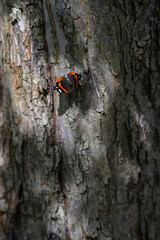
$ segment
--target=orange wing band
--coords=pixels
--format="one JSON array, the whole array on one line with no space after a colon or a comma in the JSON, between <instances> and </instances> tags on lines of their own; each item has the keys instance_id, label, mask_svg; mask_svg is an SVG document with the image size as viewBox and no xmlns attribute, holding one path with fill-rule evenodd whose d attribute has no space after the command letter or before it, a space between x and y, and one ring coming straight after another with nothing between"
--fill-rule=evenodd
<instances>
[{"instance_id":1,"label":"orange wing band","mask_svg":"<svg viewBox=\"0 0 160 240\"><path fill-rule=\"evenodd\" d=\"M78 90L78 79L76 71L71 71L70 74L75 76L76 80L76 87Z\"/></svg>"},{"instance_id":2,"label":"orange wing band","mask_svg":"<svg viewBox=\"0 0 160 240\"><path fill-rule=\"evenodd\" d=\"M59 77L56 81L56 83L57 81L59 86L64 92L69 93L65 88L63 88L60 82L63 80L63 77Z\"/></svg>"},{"instance_id":3,"label":"orange wing band","mask_svg":"<svg viewBox=\"0 0 160 240\"><path fill-rule=\"evenodd\" d=\"M64 77L59 77L56 81L56 82L60 82L63 78Z\"/></svg>"},{"instance_id":4,"label":"orange wing band","mask_svg":"<svg viewBox=\"0 0 160 240\"><path fill-rule=\"evenodd\" d=\"M58 84L59 86L64 92L69 93L66 89L62 87L61 83L59 82Z\"/></svg>"},{"instance_id":5,"label":"orange wing band","mask_svg":"<svg viewBox=\"0 0 160 240\"><path fill-rule=\"evenodd\" d=\"M70 73L71 75L75 75L76 73L76 71L71 71Z\"/></svg>"},{"instance_id":6,"label":"orange wing band","mask_svg":"<svg viewBox=\"0 0 160 240\"><path fill-rule=\"evenodd\" d=\"M78 79L77 75L75 75L76 81L76 87L78 90Z\"/></svg>"}]
</instances>

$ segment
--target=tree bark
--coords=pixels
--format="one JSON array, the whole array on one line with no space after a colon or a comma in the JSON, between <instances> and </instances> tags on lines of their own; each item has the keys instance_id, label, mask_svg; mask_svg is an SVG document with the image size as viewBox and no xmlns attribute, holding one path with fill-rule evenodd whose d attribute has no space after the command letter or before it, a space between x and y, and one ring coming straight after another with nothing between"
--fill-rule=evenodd
<instances>
[{"instance_id":1,"label":"tree bark","mask_svg":"<svg viewBox=\"0 0 160 240\"><path fill-rule=\"evenodd\" d=\"M130 239L141 240L158 240L160 236L160 196L159 192L160 168L159 160L160 150L159 142L160 132L159 120L160 114L160 92L159 71L160 59L159 24L159 3L155 0L124 1L120 0L107 1L85 0L23 0L0 0L0 66L0 218L0 240L7 240L102 240L126 240ZM52 91L52 87L59 76L65 75L72 70L82 74L81 86L76 94L62 94Z\"/></svg>"}]
</instances>

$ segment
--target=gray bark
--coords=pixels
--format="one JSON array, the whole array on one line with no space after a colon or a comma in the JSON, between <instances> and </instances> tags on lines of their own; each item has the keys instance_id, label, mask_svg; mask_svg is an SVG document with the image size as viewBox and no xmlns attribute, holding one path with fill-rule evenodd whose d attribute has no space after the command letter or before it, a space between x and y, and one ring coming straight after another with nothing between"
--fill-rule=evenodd
<instances>
[{"instance_id":1,"label":"gray bark","mask_svg":"<svg viewBox=\"0 0 160 240\"><path fill-rule=\"evenodd\" d=\"M159 140L160 132L159 118L160 114L159 51L160 47L159 36L159 3L155 0L124 1L120 0L107 1L61 0L13 0L0 0L0 63L1 67L0 72L0 240L7 240L93 240L125 240L129 239L142 240L158 240L160 236L160 192L159 188L160 170L159 158L160 152ZM83 80L80 88L75 95L60 94L51 90L57 77L67 74L71 69L83 74Z\"/></svg>"}]
</instances>

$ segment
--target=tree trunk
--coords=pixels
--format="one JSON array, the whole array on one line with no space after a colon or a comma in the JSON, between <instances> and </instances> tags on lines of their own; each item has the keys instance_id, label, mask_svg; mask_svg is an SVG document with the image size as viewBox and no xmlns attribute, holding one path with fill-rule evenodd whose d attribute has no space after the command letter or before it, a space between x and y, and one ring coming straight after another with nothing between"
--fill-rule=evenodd
<instances>
[{"instance_id":1,"label":"tree trunk","mask_svg":"<svg viewBox=\"0 0 160 240\"><path fill-rule=\"evenodd\" d=\"M160 112L160 86L158 70L160 66L159 15L159 3L155 0L122 1L72 0L0 0L0 63L1 67L0 72L0 240L7 240L114 240L158 240L160 236L160 193L159 189L160 173L159 157L160 153L160 126L159 122ZM82 74L81 86L76 94L61 94L53 91L52 87L59 76L65 75L72 70Z\"/></svg>"}]
</instances>

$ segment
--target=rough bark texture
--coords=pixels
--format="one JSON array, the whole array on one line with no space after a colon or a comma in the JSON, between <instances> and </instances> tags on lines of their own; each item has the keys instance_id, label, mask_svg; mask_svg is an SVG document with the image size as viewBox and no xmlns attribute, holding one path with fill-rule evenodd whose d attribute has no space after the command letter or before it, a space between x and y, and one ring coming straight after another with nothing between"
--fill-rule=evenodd
<instances>
[{"instance_id":1,"label":"rough bark texture","mask_svg":"<svg viewBox=\"0 0 160 240\"><path fill-rule=\"evenodd\" d=\"M159 3L155 0L139 0L135 1L127 0L87 0L41 0L0 0L0 63L1 67L0 72L0 240L7 240L93 240L128 240L158 240L160 236L160 192L159 188L160 174L160 166L159 162L160 150L159 142L160 132L160 85L158 72L160 65L160 43L158 22L159 18ZM55 83L56 78L69 72L71 69L82 73L83 79L80 90L75 95L60 94L51 90L51 86Z\"/></svg>"}]
</instances>

